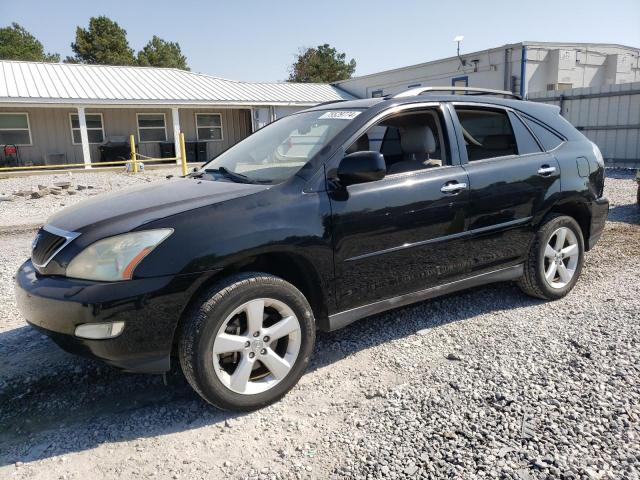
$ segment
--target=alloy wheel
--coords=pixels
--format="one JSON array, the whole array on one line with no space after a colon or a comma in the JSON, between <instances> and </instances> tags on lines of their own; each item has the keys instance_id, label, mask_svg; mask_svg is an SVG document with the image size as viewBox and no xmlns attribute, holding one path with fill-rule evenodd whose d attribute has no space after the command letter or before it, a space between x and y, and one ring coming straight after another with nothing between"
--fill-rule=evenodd
<instances>
[{"instance_id":1,"label":"alloy wheel","mask_svg":"<svg viewBox=\"0 0 640 480\"><path fill-rule=\"evenodd\" d=\"M251 395L264 392L272 388L288 375L298 356L301 345L301 329L299 320L291 308L281 301L270 298L259 298L248 301L236 308L225 320L218 331L213 346L213 360L215 373L225 387L236 393Z\"/></svg>"},{"instance_id":2,"label":"alloy wheel","mask_svg":"<svg viewBox=\"0 0 640 480\"><path fill-rule=\"evenodd\" d=\"M577 267L580 255L580 251L578 241L576 236L572 230L566 227L561 227L553 232L545 248L544 257L544 274L546 282L553 288L558 289L565 287L573 278Z\"/></svg>"}]
</instances>

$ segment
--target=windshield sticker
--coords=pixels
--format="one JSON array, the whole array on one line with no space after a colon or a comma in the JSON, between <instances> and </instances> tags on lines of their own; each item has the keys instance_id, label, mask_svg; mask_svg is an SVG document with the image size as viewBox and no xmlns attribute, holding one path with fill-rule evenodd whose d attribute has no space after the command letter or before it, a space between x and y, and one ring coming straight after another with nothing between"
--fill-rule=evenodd
<instances>
[{"instance_id":1,"label":"windshield sticker","mask_svg":"<svg viewBox=\"0 0 640 480\"><path fill-rule=\"evenodd\" d=\"M362 112L358 111L329 111L320 116L319 119L328 119L347 120L351 120L358 116Z\"/></svg>"}]
</instances>

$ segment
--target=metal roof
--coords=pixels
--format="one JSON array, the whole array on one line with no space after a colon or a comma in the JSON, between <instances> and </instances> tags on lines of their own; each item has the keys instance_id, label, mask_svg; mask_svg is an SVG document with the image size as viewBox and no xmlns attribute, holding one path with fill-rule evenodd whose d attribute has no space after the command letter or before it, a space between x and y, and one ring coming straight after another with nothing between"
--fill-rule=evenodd
<instances>
[{"instance_id":1,"label":"metal roof","mask_svg":"<svg viewBox=\"0 0 640 480\"><path fill-rule=\"evenodd\" d=\"M240 82L182 70L166 68L90 65L13 61L0 61L0 103L35 104L88 104L137 105L141 104L162 105L226 104L231 105L313 105L323 102L355 98L339 88L326 84Z\"/></svg>"}]
</instances>

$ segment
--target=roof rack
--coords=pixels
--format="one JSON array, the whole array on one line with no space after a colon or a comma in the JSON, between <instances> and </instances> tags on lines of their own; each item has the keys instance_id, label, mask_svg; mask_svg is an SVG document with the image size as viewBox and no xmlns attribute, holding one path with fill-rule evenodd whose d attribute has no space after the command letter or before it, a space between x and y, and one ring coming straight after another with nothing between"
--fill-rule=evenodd
<instances>
[{"instance_id":1,"label":"roof rack","mask_svg":"<svg viewBox=\"0 0 640 480\"><path fill-rule=\"evenodd\" d=\"M434 92L450 92L454 94L457 92L463 92L475 95L502 95L522 100L521 96L512 92L508 91L493 89L474 87L442 86L443 87L436 86L434 87L417 87L392 95L387 96L386 98L405 98L419 95L423 93Z\"/></svg>"}]
</instances>

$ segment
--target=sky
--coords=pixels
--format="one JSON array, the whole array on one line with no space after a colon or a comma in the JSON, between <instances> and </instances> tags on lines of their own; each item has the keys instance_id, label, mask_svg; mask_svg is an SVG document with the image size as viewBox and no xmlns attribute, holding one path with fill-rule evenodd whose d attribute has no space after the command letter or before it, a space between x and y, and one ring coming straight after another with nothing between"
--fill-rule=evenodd
<instances>
[{"instance_id":1,"label":"sky","mask_svg":"<svg viewBox=\"0 0 640 480\"><path fill-rule=\"evenodd\" d=\"M603 43L617 43L640 48L640 0L600 1L587 0L483 1L452 0L446 1L411 0L379 1L334 0L296 1L284 0L180 1L112 0L0 0L0 27L17 21L44 44L46 51L60 53L62 58L72 54L70 44L74 39L76 26L87 27L90 16L107 15L127 30L130 45L136 50L140 49L155 35L179 43L193 71L231 79L250 81L285 81L299 48L328 43L357 61L356 76L455 55L454 36L463 35L462 52L471 52L526 40Z\"/></svg>"}]
</instances>

